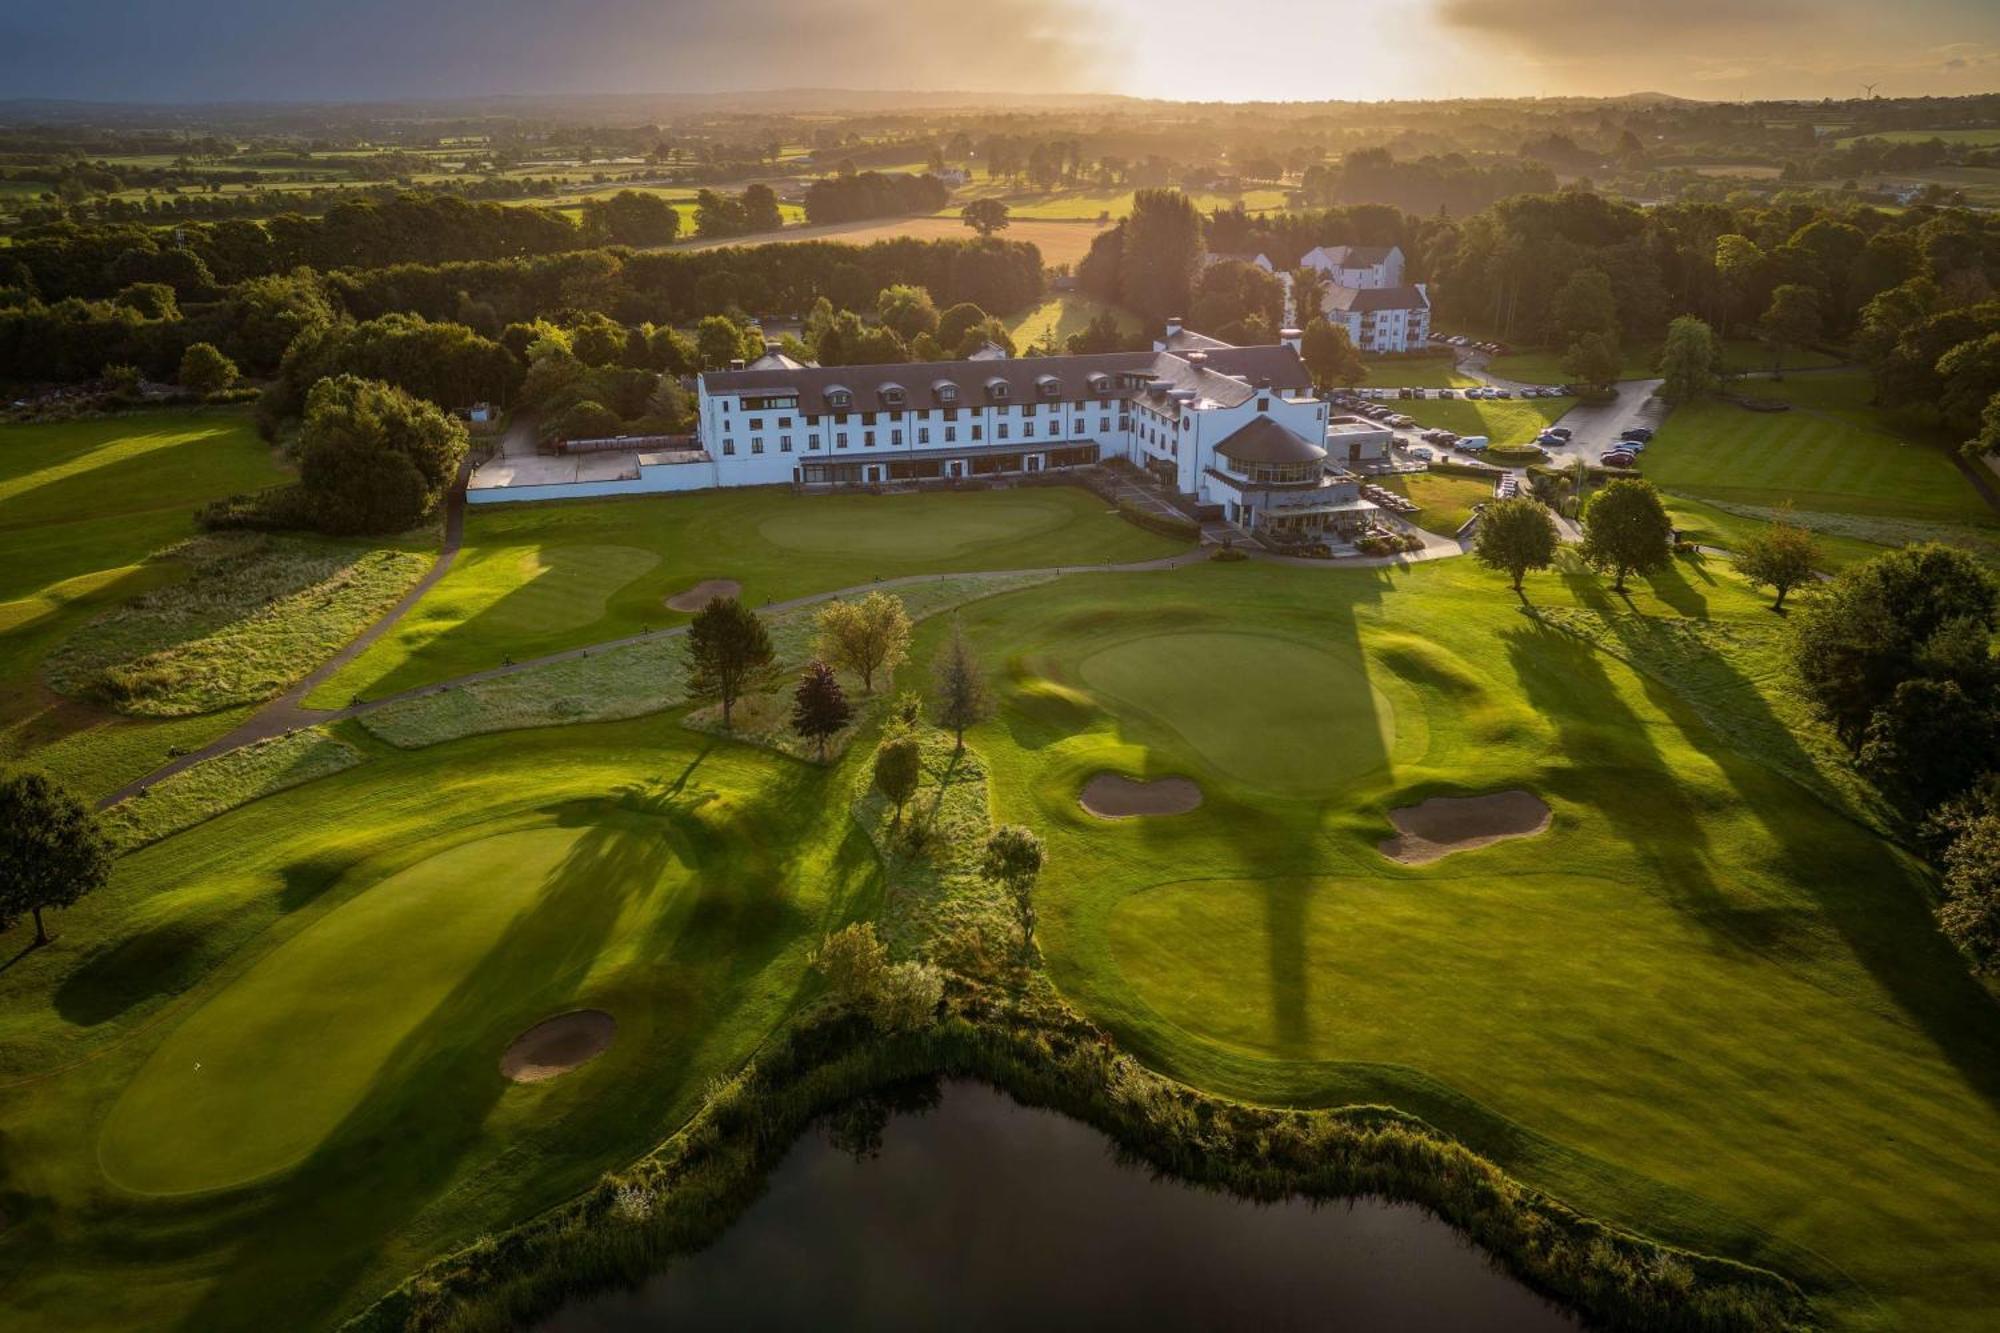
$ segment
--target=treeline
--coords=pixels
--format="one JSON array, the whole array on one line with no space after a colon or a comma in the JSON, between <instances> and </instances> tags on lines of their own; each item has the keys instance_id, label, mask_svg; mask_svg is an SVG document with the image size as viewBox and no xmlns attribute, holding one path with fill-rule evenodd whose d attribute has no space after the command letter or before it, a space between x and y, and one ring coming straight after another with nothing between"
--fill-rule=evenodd
<instances>
[{"instance_id":1,"label":"treeline","mask_svg":"<svg viewBox=\"0 0 2000 1333\"><path fill-rule=\"evenodd\" d=\"M804 206L808 223L818 225L890 216L934 213L944 208L950 199L950 189L939 179L930 175L892 174L863 172L818 179L805 192Z\"/></svg>"},{"instance_id":2,"label":"treeline","mask_svg":"<svg viewBox=\"0 0 2000 1333\"><path fill-rule=\"evenodd\" d=\"M507 326L565 312L601 312L626 325L687 324L717 311L803 312L823 296L837 308L867 309L884 287L921 286L945 306L968 301L988 311L1014 311L1039 298L1045 282L1039 252L1028 243L969 239L931 241L896 239L858 246L829 241L728 248L698 252L591 250L517 259L395 266L325 272L306 266L221 287L206 282L192 285L208 299L182 302L170 282L129 282L102 298L44 301L20 288L0 289L0 363L12 379L68 381L95 378L107 364L134 365L153 378L168 378L188 345L205 340L225 350L250 377L269 376L300 329L319 323L406 314L460 324L486 338L497 338Z\"/></svg>"},{"instance_id":3,"label":"treeline","mask_svg":"<svg viewBox=\"0 0 2000 1333\"><path fill-rule=\"evenodd\" d=\"M1313 165L1304 172L1300 200L1310 206L1368 203L1386 205L1421 216L1442 213L1460 215L1471 214L1511 195L1553 192L1559 184L1555 173L1546 162L1529 160L1502 161L1479 165L1456 153L1399 162L1387 149L1377 148L1347 153L1338 163Z\"/></svg>"}]
</instances>

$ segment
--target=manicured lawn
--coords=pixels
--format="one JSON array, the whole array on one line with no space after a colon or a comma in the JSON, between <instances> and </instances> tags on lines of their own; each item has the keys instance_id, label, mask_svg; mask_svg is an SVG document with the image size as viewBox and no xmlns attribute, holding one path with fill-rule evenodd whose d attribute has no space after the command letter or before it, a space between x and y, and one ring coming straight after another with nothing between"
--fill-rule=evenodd
<instances>
[{"instance_id":1,"label":"manicured lawn","mask_svg":"<svg viewBox=\"0 0 2000 1333\"><path fill-rule=\"evenodd\" d=\"M551 1205L649 1148L693 1111L710 1076L736 1068L800 994L808 950L839 917L877 891L875 861L845 813L845 777L697 736L662 718L483 738L408 755L376 753L360 766L260 801L123 859L111 886L60 917L58 940L0 972L0 1132L9 1144L0 1173L10 1224L0 1263L8 1328L325 1328L432 1256ZM496 1062L514 1036L544 1017L582 1007L606 1009L618 1023L610 1050L572 1074L531 1086L504 1081ZM0 944L10 959L24 938L16 928Z\"/></svg>"},{"instance_id":2,"label":"manicured lawn","mask_svg":"<svg viewBox=\"0 0 2000 1333\"><path fill-rule=\"evenodd\" d=\"M1375 479L1376 483L1421 505L1420 511L1409 517L1418 527L1443 536L1454 536L1470 517L1474 505L1490 501L1494 494L1494 483L1480 478L1426 472L1382 476Z\"/></svg>"},{"instance_id":3,"label":"manicured lawn","mask_svg":"<svg viewBox=\"0 0 2000 1333\"><path fill-rule=\"evenodd\" d=\"M1017 348L1024 353L1032 345L1039 344L1052 335L1060 345L1071 335L1082 332L1092 321L1107 310L1115 314L1128 334L1141 328L1140 318L1082 293L1059 293L1011 321L1009 331Z\"/></svg>"},{"instance_id":4,"label":"manicured lawn","mask_svg":"<svg viewBox=\"0 0 2000 1333\"><path fill-rule=\"evenodd\" d=\"M883 496L797 496L773 490L612 501L473 508L466 518L465 549L451 573L389 634L314 693L314 707L340 706L356 695L375 696L517 659L655 628L686 618L664 607L664 600L706 578L736 578L751 605L907 574L1135 561L1172 554L1181 544L1129 525L1092 493L1069 485L981 492Z\"/></svg>"},{"instance_id":5,"label":"manicured lawn","mask_svg":"<svg viewBox=\"0 0 2000 1333\"><path fill-rule=\"evenodd\" d=\"M157 730L155 724L122 722L60 705L38 680L45 655L90 619L139 595L182 579L188 571L176 562L148 562L147 556L194 534L193 510L208 499L270 486L287 479L268 446L258 439L244 409L148 411L64 424L0 425L0 758L29 755L92 793L112 789L158 765L168 747L206 740L218 720Z\"/></svg>"},{"instance_id":6,"label":"manicured lawn","mask_svg":"<svg viewBox=\"0 0 2000 1333\"><path fill-rule=\"evenodd\" d=\"M1531 443L1541 430L1552 424L1575 404L1573 399L1547 399L1471 400L1462 399L1397 401L1394 409L1410 416L1423 427L1448 429L1460 435L1486 435L1494 445Z\"/></svg>"},{"instance_id":7,"label":"manicured lawn","mask_svg":"<svg viewBox=\"0 0 2000 1333\"><path fill-rule=\"evenodd\" d=\"M1425 357L1364 357L1369 372L1362 384L1369 387L1396 387L1453 388L1470 386L1480 382L1477 378L1458 372L1454 358L1447 356Z\"/></svg>"},{"instance_id":8,"label":"manicured lawn","mask_svg":"<svg viewBox=\"0 0 2000 1333\"><path fill-rule=\"evenodd\" d=\"M1515 351L1492 359L1486 368L1497 377L1533 384L1562 384L1569 378L1563 349L1532 349ZM1722 342L1723 364L1730 370L1763 374L1773 368L1770 349L1753 339L1729 339ZM1657 366L1663 339L1623 345L1620 379L1648 379L1658 374ZM1814 349L1799 349L1787 352L1783 362L1784 370L1822 368L1838 364L1838 358Z\"/></svg>"},{"instance_id":9,"label":"manicured lawn","mask_svg":"<svg viewBox=\"0 0 2000 1333\"><path fill-rule=\"evenodd\" d=\"M1940 446L1900 430L1867 404L1871 389L1864 374L1801 375L1784 381L1759 381L1752 389L1759 396L1781 398L1795 405L1789 412L1757 413L1717 399L1682 407L1669 417L1643 461L1647 476L1662 488L1699 499L1760 506L1794 505L1798 510L1980 525L1994 523L1997 518Z\"/></svg>"},{"instance_id":10,"label":"manicured lawn","mask_svg":"<svg viewBox=\"0 0 2000 1333\"><path fill-rule=\"evenodd\" d=\"M1048 843L1039 937L1055 978L1071 998L1151 1063L1202 1087L1284 1105L1387 1101L1445 1127L1572 1205L1693 1246L1779 1267L1811 1286L1838 1327L1985 1328L2000 1294L2000 1047L1992 1003L1933 929L1925 873L1845 810L1821 748L1795 735L1796 706L1775 664L1782 627L1722 561L1683 561L1634 589L1631 610L1575 569L1529 577L1528 601L1606 624L1608 652L1523 617L1498 576L1453 560L1397 572L1337 573L1209 564L1159 578L1089 576L966 608L966 632L1011 663L1000 716L972 736L988 762L998 817L1033 824ZM1554 808L1552 832L1408 868L1379 855L1389 810L1430 795L1518 789L1536 792ZM1292 729L1329 726L1284 687L1297 670L1220 660L1213 643L1251 634L1303 643L1359 665L1370 688L1346 687L1346 751L1300 745ZM1080 811L1076 793L1096 771L1194 777L1206 799L1193 814L1107 823ZM1102 671L1107 654L1168 663L1211 684L1203 700L1163 716L1164 684L1143 697Z\"/></svg>"}]
</instances>

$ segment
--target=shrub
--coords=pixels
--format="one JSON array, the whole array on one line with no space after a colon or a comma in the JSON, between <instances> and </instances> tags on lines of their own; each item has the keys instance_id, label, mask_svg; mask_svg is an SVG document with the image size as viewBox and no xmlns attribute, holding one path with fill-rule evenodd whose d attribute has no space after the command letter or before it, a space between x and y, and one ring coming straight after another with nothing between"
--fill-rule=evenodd
<instances>
[{"instance_id":1,"label":"shrub","mask_svg":"<svg viewBox=\"0 0 2000 1333\"><path fill-rule=\"evenodd\" d=\"M239 374L236 364L211 343L198 342L190 345L182 355L177 372L177 381L187 390L204 396L226 390L234 384Z\"/></svg>"},{"instance_id":2,"label":"shrub","mask_svg":"<svg viewBox=\"0 0 2000 1333\"><path fill-rule=\"evenodd\" d=\"M459 469L469 445L463 424L431 404L382 382L343 375L318 382L309 395L301 437L302 456L301 477L318 528L338 534L398 532L409 529L430 514Z\"/></svg>"}]
</instances>

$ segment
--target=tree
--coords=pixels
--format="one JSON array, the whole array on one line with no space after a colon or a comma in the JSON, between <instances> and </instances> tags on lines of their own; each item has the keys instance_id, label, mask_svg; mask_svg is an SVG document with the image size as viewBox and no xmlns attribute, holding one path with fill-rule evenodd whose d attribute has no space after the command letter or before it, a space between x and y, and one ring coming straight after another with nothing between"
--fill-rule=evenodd
<instances>
[{"instance_id":1,"label":"tree","mask_svg":"<svg viewBox=\"0 0 2000 1333\"><path fill-rule=\"evenodd\" d=\"M880 743L875 755L873 769L873 786L895 807L895 822L899 823L905 806L916 791L920 781L922 766L921 744L915 736L906 734L889 737Z\"/></svg>"},{"instance_id":2,"label":"tree","mask_svg":"<svg viewBox=\"0 0 2000 1333\"><path fill-rule=\"evenodd\" d=\"M1301 356L1316 386L1322 390L1358 384L1367 377L1367 366L1344 326L1334 324L1323 317L1315 317L1304 327L1301 345Z\"/></svg>"},{"instance_id":3,"label":"tree","mask_svg":"<svg viewBox=\"0 0 2000 1333\"><path fill-rule=\"evenodd\" d=\"M1754 586L1771 588L1777 593L1773 609L1782 613L1786 596L1790 589L1811 579L1819 551L1811 531L1781 517L1765 529L1744 540L1737 552L1736 567Z\"/></svg>"},{"instance_id":4,"label":"tree","mask_svg":"<svg viewBox=\"0 0 2000 1333\"><path fill-rule=\"evenodd\" d=\"M1520 593L1526 571L1546 569L1552 564L1557 547L1557 531L1547 509L1536 500L1521 497L1489 503L1481 513L1473 553L1478 562L1490 568L1506 571L1511 576L1513 591Z\"/></svg>"},{"instance_id":5,"label":"tree","mask_svg":"<svg viewBox=\"0 0 2000 1333\"><path fill-rule=\"evenodd\" d=\"M1615 338L1609 334L1594 331L1578 337L1570 346L1565 354L1563 365L1565 372L1571 379L1599 389L1609 386L1617 379L1622 363Z\"/></svg>"},{"instance_id":6,"label":"tree","mask_svg":"<svg viewBox=\"0 0 2000 1333\"><path fill-rule=\"evenodd\" d=\"M1002 825L990 834L984 848L981 864L981 877L1007 890L1020 930L1024 952L1032 947L1036 922L1033 888L1044 863L1044 850L1040 839L1028 828L1018 825Z\"/></svg>"},{"instance_id":7,"label":"tree","mask_svg":"<svg viewBox=\"0 0 2000 1333\"><path fill-rule=\"evenodd\" d=\"M301 484L317 527L334 535L407 531L430 514L458 472L469 446L464 425L435 406L389 384L345 374L319 381L308 395L300 434Z\"/></svg>"},{"instance_id":8,"label":"tree","mask_svg":"<svg viewBox=\"0 0 2000 1333\"><path fill-rule=\"evenodd\" d=\"M1121 321L1113 311L1103 310L1093 317L1084 329L1068 336L1063 347L1069 355L1086 355L1126 350L1131 342Z\"/></svg>"},{"instance_id":9,"label":"tree","mask_svg":"<svg viewBox=\"0 0 2000 1333\"><path fill-rule=\"evenodd\" d=\"M853 712L833 668L825 662L816 660L806 665L795 691L792 725L795 734L815 742L819 759L825 761L827 740L848 724Z\"/></svg>"},{"instance_id":10,"label":"tree","mask_svg":"<svg viewBox=\"0 0 2000 1333\"><path fill-rule=\"evenodd\" d=\"M837 600L827 604L817 613L815 651L820 657L862 676L865 692L873 693L873 676L879 672L891 672L906 660L912 625L901 598L877 590L858 601Z\"/></svg>"},{"instance_id":11,"label":"tree","mask_svg":"<svg viewBox=\"0 0 2000 1333\"><path fill-rule=\"evenodd\" d=\"M907 342L923 334L935 334L941 318L926 288L908 284L896 284L882 289L877 297L876 310L880 321Z\"/></svg>"},{"instance_id":12,"label":"tree","mask_svg":"<svg viewBox=\"0 0 2000 1333\"><path fill-rule=\"evenodd\" d=\"M1994 767L2000 752L2000 713L1991 689L1967 688L1957 680L1918 678L1902 681L1884 704L1873 710L1856 757L1859 769L1907 812L1916 816L1966 792L1982 775Z\"/></svg>"},{"instance_id":13,"label":"tree","mask_svg":"<svg viewBox=\"0 0 2000 1333\"><path fill-rule=\"evenodd\" d=\"M864 1015L887 1032L910 1031L932 1020L943 993L943 973L933 964L915 961L890 964L886 947L878 938L871 922L859 922L827 935L813 957L813 967L821 974L835 1003Z\"/></svg>"},{"instance_id":14,"label":"tree","mask_svg":"<svg viewBox=\"0 0 2000 1333\"><path fill-rule=\"evenodd\" d=\"M762 354L762 345L748 331L724 315L709 315L699 321L696 328L695 341L702 368L710 370L727 369L732 361L753 359Z\"/></svg>"},{"instance_id":15,"label":"tree","mask_svg":"<svg viewBox=\"0 0 2000 1333\"><path fill-rule=\"evenodd\" d=\"M1619 326L1617 308L1610 277L1600 269L1585 268L1576 270L1551 299L1549 321L1554 340L1570 345L1588 334L1600 334L1615 339Z\"/></svg>"},{"instance_id":16,"label":"tree","mask_svg":"<svg viewBox=\"0 0 2000 1333\"><path fill-rule=\"evenodd\" d=\"M935 713L939 725L954 732L957 750L964 750L964 731L991 715L993 704L982 667L958 624L954 623L950 638L939 650L933 662Z\"/></svg>"},{"instance_id":17,"label":"tree","mask_svg":"<svg viewBox=\"0 0 2000 1333\"><path fill-rule=\"evenodd\" d=\"M947 350L956 349L965 339L968 332L984 324L988 318L986 312L972 302L959 302L943 311L934 332L939 344ZM831 323L833 313L829 305L826 314L826 322ZM819 308L815 306L814 313L816 318ZM808 332L813 330L809 319Z\"/></svg>"},{"instance_id":18,"label":"tree","mask_svg":"<svg viewBox=\"0 0 2000 1333\"><path fill-rule=\"evenodd\" d=\"M1591 498L1583 513L1584 540L1581 550L1584 557L1595 569L1615 571L1614 590L1623 593L1628 573L1647 573L1664 565L1670 559L1673 528L1656 489L1648 481L1628 478L1615 480Z\"/></svg>"},{"instance_id":19,"label":"tree","mask_svg":"<svg viewBox=\"0 0 2000 1333\"><path fill-rule=\"evenodd\" d=\"M690 687L699 696L716 698L721 704L725 730L732 726L732 707L747 683L770 664L774 656L769 634L761 618L734 598L715 598L693 618L687 636L687 655L691 671Z\"/></svg>"},{"instance_id":20,"label":"tree","mask_svg":"<svg viewBox=\"0 0 2000 1333\"><path fill-rule=\"evenodd\" d=\"M107 882L114 857L90 807L42 771L21 769L0 776L0 929L24 913L34 917L36 947L49 942L42 913L47 909L67 907Z\"/></svg>"},{"instance_id":21,"label":"tree","mask_svg":"<svg viewBox=\"0 0 2000 1333\"><path fill-rule=\"evenodd\" d=\"M238 367L210 342L197 342L189 346L182 355L177 372L178 382L191 392L206 395L229 388L238 377Z\"/></svg>"},{"instance_id":22,"label":"tree","mask_svg":"<svg viewBox=\"0 0 2000 1333\"><path fill-rule=\"evenodd\" d=\"M775 193L769 185L753 184L746 187L739 200L746 229L752 232L774 231L783 228L782 212Z\"/></svg>"},{"instance_id":23,"label":"tree","mask_svg":"<svg viewBox=\"0 0 2000 1333\"><path fill-rule=\"evenodd\" d=\"M1773 291L1770 303L1759 322L1757 335L1772 351L1774 377L1781 378L1785 352L1806 346L1822 335L1822 318L1819 294L1812 288L1802 284L1783 284Z\"/></svg>"},{"instance_id":24,"label":"tree","mask_svg":"<svg viewBox=\"0 0 2000 1333\"><path fill-rule=\"evenodd\" d=\"M1859 749L1868 722L1902 682L1921 676L1957 679L1976 686L1981 673L1993 669L1985 644L2000 617L2000 591L1974 555L1935 543L1890 552L1844 569L1801 609L1794 621L1793 665L1816 712L1830 723L1850 749Z\"/></svg>"},{"instance_id":25,"label":"tree","mask_svg":"<svg viewBox=\"0 0 2000 1333\"><path fill-rule=\"evenodd\" d=\"M1706 322L1694 316L1680 316L1670 323L1662 353L1660 367L1664 380L1659 394L1668 402L1677 404L1698 400L1713 392L1718 382L1719 348L1712 330Z\"/></svg>"},{"instance_id":26,"label":"tree","mask_svg":"<svg viewBox=\"0 0 2000 1333\"><path fill-rule=\"evenodd\" d=\"M1308 266L1291 270L1288 276L1293 323L1303 328L1323 318L1323 302L1328 283L1327 275L1318 268Z\"/></svg>"},{"instance_id":27,"label":"tree","mask_svg":"<svg viewBox=\"0 0 2000 1333\"><path fill-rule=\"evenodd\" d=\"M1945 898L1938 910L1939 923L1945 934L1971 959L1974 971L1982 975L2000 974L2000 812L1989 810L1965 819L1943 854Z\"/></svg>"},{"instance_id":28,"label":"tree","mask_svg":"<svg viewBox=\"0 0 2000 1333\"><path fill-rule=\"evenodd\" d=\"M989 237L1010 226L1009 206L997 198L981 198L968 203L959 211L962 222L983 237Z\"/></svg>"},{"instance_id":29,"label":"tree","mask_svg":"<svg viewBox=\"0 0 2000 1333\"><path fill-rule=\"evenodd\" d=\"M1204 248L1202 217L1188 196L1173 189L1148 188L1135 191L1131 213L1121 225L1123 240L1118 282L1125 304L1155 319L1185 311Z\"/></svg>"},{"instance_id":30,"label":"tree","mask_svg":"<svg viewBox=\"0 0 2000 1333\"><path fill-rule=\"evenodd\" d=\"M1254 320L1261 326L1274 328L1283 318L1284 288L1275 276L1252 264L1241 261L1225 261L1209 265L1203 270L1193 292L1188 318L1194 327L1215 332Z\"/></svg>"},{"instance_id":31,"label":"tree","mask_svg":"<svg viewBox=\"0 0 2000 1333\"><path fill-rule=\"evenodd\" d=\"M1714 267L1726 301L1724 325L1727 332L1729 314L1742 319L1761 307L1768 266L1766 254L1753 240L1741 234L1729 233L1717 236L1714 253Z\"/></svg>"}]
</instances>

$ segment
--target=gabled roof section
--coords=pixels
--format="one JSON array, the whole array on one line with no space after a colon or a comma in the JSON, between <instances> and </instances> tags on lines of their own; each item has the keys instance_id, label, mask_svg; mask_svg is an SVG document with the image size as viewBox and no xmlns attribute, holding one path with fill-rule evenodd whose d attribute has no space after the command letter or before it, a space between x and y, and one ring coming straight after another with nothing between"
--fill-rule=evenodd
<instances>
[{"instance_id":1,"label":"gabled roof section","mask_svg":"<svg viewBox=\"0 0 2000 1333\"><path fill-rule=\"evenodd\" d=\"M1424 291L1420 287L1406 285L1401 287L1359 288L1336 286L1325 289L1322 295L1322 310L1328 312L1366 312L1384 310L1415 310L1428 309L1430 304Z\"/></svg>"}]
</instances>

